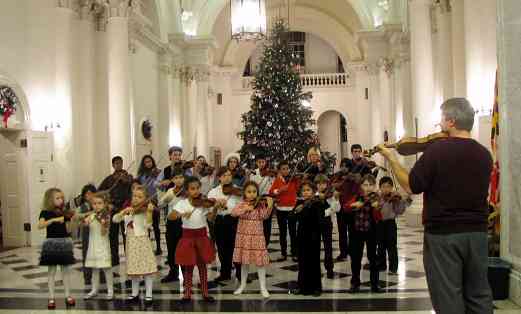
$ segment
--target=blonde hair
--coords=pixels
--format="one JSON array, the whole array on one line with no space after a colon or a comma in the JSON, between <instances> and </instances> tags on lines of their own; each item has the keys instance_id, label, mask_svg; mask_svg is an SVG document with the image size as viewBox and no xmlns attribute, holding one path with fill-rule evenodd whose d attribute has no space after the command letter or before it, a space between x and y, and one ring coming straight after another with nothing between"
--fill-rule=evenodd
<instances>
[{"instance_id":1,"label":"blonde hair","mask_svg":"<svg viewBox=\"0 0 521 314\"><path fill-rule=\"evenodd\" d=\"M308 150L307 155L308 162L310 159L310 155L313 154L317 154L320 158L321 154L320 149L317 147L312 147Z\"/></svg>"},{"instance_id":2,"label":"blonde hair","mask_svg":"<svg viewBox=\"0 0 521 314\"><path fill-rule=\"evenodd\" d=\"M42 203L42 211L51 211L55 209L54 200L54 195L57 193L61 193L63 194L62 190L61 190L57 188L49 188L49 189L45 191Z\"/></svg>"}]
</instances>

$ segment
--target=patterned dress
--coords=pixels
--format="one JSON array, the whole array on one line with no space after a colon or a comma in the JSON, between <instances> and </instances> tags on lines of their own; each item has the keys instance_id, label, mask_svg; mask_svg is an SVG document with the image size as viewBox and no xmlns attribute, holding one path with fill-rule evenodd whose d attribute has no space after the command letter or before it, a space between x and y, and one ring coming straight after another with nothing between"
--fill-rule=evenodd
<instances>
[{"instance_id":1,"label":"patterned dress","mask_svg":"<svg viewBox=\"0 0 521 314\"><path fill-rule=\"evenodd\" d=\"M267 219L273 210L264 205L259 205L254 211L247 211L250 207L247 202L243 201L232 210L232 216L239 217L239 221L236 235L235 246L233 257L233 262L248 265L255 265L259 267L265 266L269 264L269 256L266 247L265 239L263 231L263 220Z\"/></svg>"}]
</instances>

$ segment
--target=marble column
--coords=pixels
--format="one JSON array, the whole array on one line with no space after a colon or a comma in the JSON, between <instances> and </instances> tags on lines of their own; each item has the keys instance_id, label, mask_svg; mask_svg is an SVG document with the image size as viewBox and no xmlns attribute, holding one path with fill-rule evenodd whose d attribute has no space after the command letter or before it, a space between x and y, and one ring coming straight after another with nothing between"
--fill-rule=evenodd
<instances>
[{"instance_id":1,"label":"marble column","mask_svg":"<svg viewBox=\"0 0 521 314\"><path fill-rule=\"evenodd\" d=\"M382 112L382 103L380 85L380 73L379 66L375 63L376 64L371 64L367 67L369 86L369 101L371 109L371 128L370 126L371 134L371 141L370 145L373 146L383 142Z\"/></svg>"},{"instance_id":2,"label":"marble column","mask_svg":"<svg viewBox=\"0 0 521 314\"><path fill-rule=\"evenodd\" d=\"M455 97L467 97L466 75L467 77L465 66L465 53L466 49L465 44L465 31L464 0L453 0L451 3L451 16L452 60L452 67L454 83L453 92Z\"/></svg>"},{"instance_id":3,"label":"marble column","mask_svg":"<svg viewBox=\"0 0 521 314\"><path fill-rule=\"evenodd\" d=\"M423 136L427 135L435 130L435 124L439 122L439 109L435 109L433 100L434 78L433 69L432 38L432 34L430 12L430 7L433 1L425 0L413 0L409 2L411 45L412 88L413 92L414 116L418 119L418 130L419 136Z\"/></svg>"},{"instance_id":4,"label":"marble column","mask_svg":"<svg viewBox=\"0 0 521 314\"><path fill-rule=\"evenodd\" d=\"M196 139L197 155L203 155L208 159L209 145L209 116L208 107L209 103L208 99L209 87L209 77L210 75L209 70L205 65L198 68L198 73L196 77L197 87L197 97L196 120Z\"/></svg>"},{"instance_id":5,"label":"marble column","mask_svg":"<svg viewBox=\"0 0 521 314\"><path fill-rule=\"evenodd\" d=\"M96 39L95 17L91 9L91 1L83 1L80 9L79 34L77 43L78 51L76 59L78 84L77 83L75 102L77 108L74 120L75 140L82 145L76 145L75 151L77 152L77 164L81 165L76 173L77 187L86 182L95 182L94 170L96 165L94 159L96 144L94 130L94 117L96 98L96 59L95 55Z\"/></svg>"},{"instance_id":6,"label":"marble column","mask_svg":"<svg viewBox=\"0 0 521 314\"><path fill-rule=\"evenodd\" d=\"M130 67L129 52L129 15L132 8L129 6L132 1L124 0L111 0L108 9L108 19L106 27L107 39L108 86L109 143L109 148L111 156L122 156L127 166L134 158L132 151L131 112Z\"/></svg>"},{"instance_id":7,"label":"marble column","mask_svg":"<svg viewBox=\"0 0 521 314\"><path fill-rule=\"evenodd\" d=\"M159 139L158 156L164 156L164 154L170 146L170 141L171 133L170 129L173 123L171 122L174 115L173 109L174 103L174 96L173 69L172 67L173 63L173 59L170 51L166 50L160 52L159 61L160 65L159 80L159 104L158 127L157 131Z\"/></svg>"},{"instance_id":8,"label":"marble column","mask_svg":"<svg viewBox=\"0 0 521 314\"><path fill-rule=\"evenodd\" d=\"M452 10L449 1L441 1L435 8L434 14L436 15L437 45L436 44L437 56L436 72L437 84L436 104L439 104L445 100L454 96L454 90L453 67L452 61L453 57L452 40Z\"/></svg>"},{"instance_id":9,"label":"marble column","mask_svg":"<svg viewBox=\"0 0 521 314\"><path fill-rule=\"evenodd\" d=\"M74 108L73 95L73 86L76 82L74 75L74 40L77 36L75 33L76 28L75 21L78 17L70 1L58 1L58 5L54 10L54 20L56 29L55 44L56 49L55 62L55 100L53 110L55 114L53 115L54 133L54 137L56 150L55 155L56 159L57 186L63 189L66 197L70 197L75 192L74 179L76 160L75 147L73 129Z\"/></svg>"},{"instance_id":10,"label":"marble column","mask_svg":"<svg viewBox=\"0 0 521 314\"><path fill-rule=\"evenodd\" d=\"M501 257L511 262L513 267L510 277L510 299L521 306L521 240L521 228L521 181L519 173L521 168L521 123L521 109L518 105L521 101L521 61L519 57L519 51L521 51L521 21L519 17L521 13L521 2L516 0L497 0L498 21L497 30L497 37L498 57L500 78L499 83L500 115L499 160L502 171L500 178L501 200L501 228L500 251Z\"/></svg>"}]
</instances>

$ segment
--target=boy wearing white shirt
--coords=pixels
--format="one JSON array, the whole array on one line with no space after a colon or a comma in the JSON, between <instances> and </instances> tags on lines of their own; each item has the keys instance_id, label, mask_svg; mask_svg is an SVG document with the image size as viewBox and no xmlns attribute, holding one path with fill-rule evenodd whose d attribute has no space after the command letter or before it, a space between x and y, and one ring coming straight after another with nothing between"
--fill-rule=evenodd
<instances>
[{"instance_id":1,"label":"boy wearing white shirt","mask_svg":"<svg viewBox=\"0 0 521 314\"><path fill-rule=\"evenodd\" d=\"M332 215L340 211L339 193L335 191L331 197L327 198L329 193L327 193L328 185L328 178L324 175L318 175L316 176L314 181L317 187L317 196L323 201L328 203L329 207L325 211L324 216L320 223L320 234L323 242L324 250L324 266L327 272L327 279L334 279L334 274L333 270L334 266L332 252L332 238L333 224L331 219Z\"/></svg>"},{"instance_id":2,"label":"boy wearing white shirt","mask_svg":"<svg viewBox=\"0 0 521 314\"><path fill-rule=\"evenodd\" d=\"M219 180L220 184L208 193L208 198L217 200L214 209L218 212L214 224L215 236L215 240L221 265L219 278L218 276L214 281L226 281L231 279L232 264L238 218L231 216L231 211L240 201L240 197L233 194L241 189L232 186L232 175L230 171L227 167L222 167L217 170L216 176ZM240 282L241 277L240 264L235 263L235 275Z\"/></svg>"}]
</instances>

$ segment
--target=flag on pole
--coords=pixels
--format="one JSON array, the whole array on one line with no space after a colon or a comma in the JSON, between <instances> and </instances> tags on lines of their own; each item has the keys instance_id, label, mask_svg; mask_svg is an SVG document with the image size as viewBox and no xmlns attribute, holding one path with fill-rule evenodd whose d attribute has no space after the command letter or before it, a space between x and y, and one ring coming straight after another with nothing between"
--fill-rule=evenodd
<instances>
[{"instance_id":1,"label":"flag on pole","mask_svg":"<svg viewBox=\"0 0 521 314\"><path fill-rule=\"evenodd\" d=\"M494 232L498 235L500 229L499 212L500 194L499 185L500 171L499 162L497 156L499 129L499 104L498 81L498 72L496 71L495 89L494 96L494 100L492 116L491 141L491 146L493 162L493 168L491 174L490 180L489 203L495 211L489 216L489 221L494 223Z\"/></svg>"}]
</instances>

